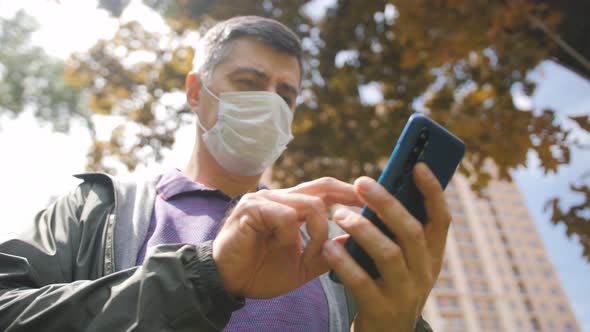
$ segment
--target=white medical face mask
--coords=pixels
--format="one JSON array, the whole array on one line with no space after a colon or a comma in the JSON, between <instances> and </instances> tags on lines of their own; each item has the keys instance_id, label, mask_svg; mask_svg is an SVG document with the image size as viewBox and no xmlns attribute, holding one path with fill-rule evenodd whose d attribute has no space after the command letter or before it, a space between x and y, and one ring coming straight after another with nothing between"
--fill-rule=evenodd
<instances>
[{"instance_id":1,"label":"white medical face mask","mask_svg":"<svg viewBox=\"0 0 590 332\"><path fill-rule=\"evenodd\" d=\"M235 174L247 176L260 174L277 160L293 137L291 131L293 114L284 100L277 94L273 92L261 91L235 92L221 93L218 98L204 84L202 88L219 101L219 107L216 124L207 131L198 120L198 124L204 132L202 138L208 150L218 163L227 170Z\"/></svg>"}]
</instances>

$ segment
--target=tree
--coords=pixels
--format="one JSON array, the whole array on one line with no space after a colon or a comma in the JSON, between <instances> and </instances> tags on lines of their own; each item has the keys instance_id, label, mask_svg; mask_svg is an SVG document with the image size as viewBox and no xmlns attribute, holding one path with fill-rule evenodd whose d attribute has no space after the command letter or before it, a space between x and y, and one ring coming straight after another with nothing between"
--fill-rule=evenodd
<instances>
[{"instance_id":1,"label":"tree","mask_svg":"<svg viewBox=\"0 0 590 332\"><path fill-rule=\"evenodd\" d=\"M253 14L277 18L298 32L305 46L307 70L302 83L302 102L293 126L296 138L275 167L274 177L286 186L324 175L350 180L362 174L377 176L383 159L389 155L392 146L409 114L415 111L425 112L464 139L468 146L468 153L461 171L473 178L473 189L482 188L493 175L484 166L487 160L494 160L500 179L510 179L510 170L525 164L527 153L536 152L544 172L555 172L560 165L569 163L572 143L567 130L558 123L552 110L519 109L514 105L512 92L517 88L530 95L536 87L526 76L540 61L551 59L587 78L590 77L590 67L586 64L590 51L586 40L590 27L584 14L588 12L588 2L563 3L558 1L482 1L452 0L338 1L317 21L310 18L305 9L311 2L262 0L242 2L239 7L229 0L205 0L191 1L147 0L147 4L163 15L171 30L160 34L146 31L137 22L123 25L113 39L99 42L89 53L74 56L68 65L66 79L73 87L91 92L90 107L95 113L119 115L129 121L126 127L135 127L135 140L128 144L125 127L116 128L109 142L96 142L90 162L92 168L100 168L104 157L117 157L132 169L142 160L160 158L159 150L172 144L174 131L181 122L177 120L185 111L182 107L162 104L163 95L182 92L183 77L190 68L194 51L190 43L191 33L209 25L212 21L240 14ZM587 228L572 225L589 225L582 208L572 207L569 212L561 211L556 199L553 205L553 221L566 224L568 234L578 234L586 257L590 260L590 245ZM363 102L359 90L368 86L378 90L382 97L376 104ZM127 2L102 0L103 8L116 8L111 13L118 15ZM588 117L576 117L581 129L588 131ZM134 54L143 54L145 61L129 62ZM588 194L588 186L574 186L572 190Z\"/></svg>"},{"instance_id":2,"label":"tree","mask_svg":"<svg viewBox=\"0 0 590 332\"><path fill-rule=\"evenodd\" d=\"M79 91L65 84L63 76L64 66L63 61L48 56L40 47L32 45L30 40L33 32L39 28L36 21L22 11L18 11L13 18L6 19L0 18L0 114L15 116L28 109L32 111L37 118L52 125L55 130L62 131L68 131L72 118L77 118L81 120L92 130L92 124L89 120L89 114L82 103Z\"/></svg>"},{"instance_id":3,"label":"tree","mask_svg":"<svg viewBox=\"0 0 590 332\"><path fill-rule=\"evenodd\" d=\"M573 191L583 195L583 199L582 203L571 206L565 213L559 204L559 198L554 198L547 203L546 208L552 208L552 213L551 220L554 224L563 223L566 227L566 233L568 237L575 235L579 236L579 241L583 246L583 254L586 258L590 256L589 246L586 244L590 243L590 224L588 220L586 211L590 205L590 187L587 185L575 185L571 184L569 188Z\"/></svg>"},{"instance_id":4,"label":"tree","mask_svg":"<svg viewBox=\"0 0 590 332\"><path fill-rule=\"evenodd\" d=\"M86 53L73 55L66 68L65 79L70 86L87 92L89 96L88 106L94 114L120 116L128 121L113 130L110 140L105 142L95 138L88 156L88 169L93 170L106 170L114 173L113 159L119 160L129 169L133 171L140 161L161 160L163 149L171 147L174 141L174 133L183 124L188 123L188 118L183 115L184 109L175 107L166 103L163 95L181 91L185 75L190 71L194 50L184 45L177 45L184 36L172 32L162 34L145 31L139 23L132 22L122 25L112 39L100 41Z\"/></svg>"}]
</instances>

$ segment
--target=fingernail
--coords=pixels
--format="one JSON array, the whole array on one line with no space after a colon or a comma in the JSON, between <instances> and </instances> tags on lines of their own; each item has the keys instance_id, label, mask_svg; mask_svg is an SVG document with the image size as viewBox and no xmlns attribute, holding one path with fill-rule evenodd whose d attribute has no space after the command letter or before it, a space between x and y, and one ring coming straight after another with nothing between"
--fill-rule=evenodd
<instances>
[{"instance_id":1,"label":"fingernail","mask_svg":"<svg viewBox=\"0 0 590 332\"><path fill-rule=\"evenodd\" d=\"M376 185L377 185L375 181L369 178L363 178L359 180L358 181L358 188L361 193L366 194L370 194L376 192Z\"/></svg>"},{"instance_id":2,"label":"fingernail","mask_svg":"<svg viewBox=\"0 0 590 332\"><path fill-rule=\"evenodd\" d=\"M426 164L422 163L421 163L416 166L419 166L419 171L423 177L430 178L432 177L432 173L429 170Z\"/></svg>"},{"instance_id":3,"label":"fingernail","mask_svg":"<svg viewBox=\"0 0 590 332\"><path fill-rule=\"evenodd\" d=\"M341 208L336 211L333 216L334 220L337 221L344 220L350 213L351 212L347 209Z\"/></svg>"}]
</instances>

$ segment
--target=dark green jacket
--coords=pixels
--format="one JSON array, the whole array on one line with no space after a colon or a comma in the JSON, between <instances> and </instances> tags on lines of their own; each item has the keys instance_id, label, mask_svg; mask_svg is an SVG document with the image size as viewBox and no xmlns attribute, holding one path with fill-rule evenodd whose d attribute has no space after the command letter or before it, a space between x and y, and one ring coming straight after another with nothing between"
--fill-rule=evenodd
<instances>
[{"instance_id":1,"label":"dark green jacket","mask_svg":"<svg viewBox=\"0 0 590 332\"><path fill-rule=\"evenodd\" d=\"M155 181L149 182L142 187L134 184L120 183L103 174L88 174L80 177L85 180L75 191L61 198L50 207L36 214L34 223L16 237L0 243L0 331L219 331L225 326L233 311L243 307L243 299L235 299L225 291L212 258L210 241L197 246L179 244L158 246L149 251L143 264L138 267L117 261L117 257L125 257L125 253L116 252L116 242L126 241L129 231L116 231L140 214L140 220L149 219L153 205ZM352 305L346 305L346 294L339 285L333 285L322 275L321 280L331 304L331 330L344 330L354 315ZM423 320L418 323L417 331L431 331ZM133 251L126 256L135 257L137 253ZM141 194L142 189L149 194Z\"/></svg>"}]
</instances>

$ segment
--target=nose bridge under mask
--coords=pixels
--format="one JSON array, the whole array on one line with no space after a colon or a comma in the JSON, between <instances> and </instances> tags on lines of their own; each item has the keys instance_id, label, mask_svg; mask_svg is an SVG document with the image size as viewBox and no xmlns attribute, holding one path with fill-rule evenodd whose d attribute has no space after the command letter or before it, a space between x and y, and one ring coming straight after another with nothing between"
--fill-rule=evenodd
<instances>
[{"instance_id":1,"label":"nose bridge under mask","mask_svg":"<svg viewBox=\"0 0 590 332\"><path fill-rule=\"evenodd\" d=\"M288 110L290 114L290 108L282 97L273 91L258 90L250 91L241 91L223 92L217 95L210 90L206 84L203 84L203 89L220 103L228 103L238 107L248 106L252 104L260 103L260 99L265 99L269 101L265 104L271 104L280 105L280 107L283 111Z\"/></svg>"}]
</instances>

